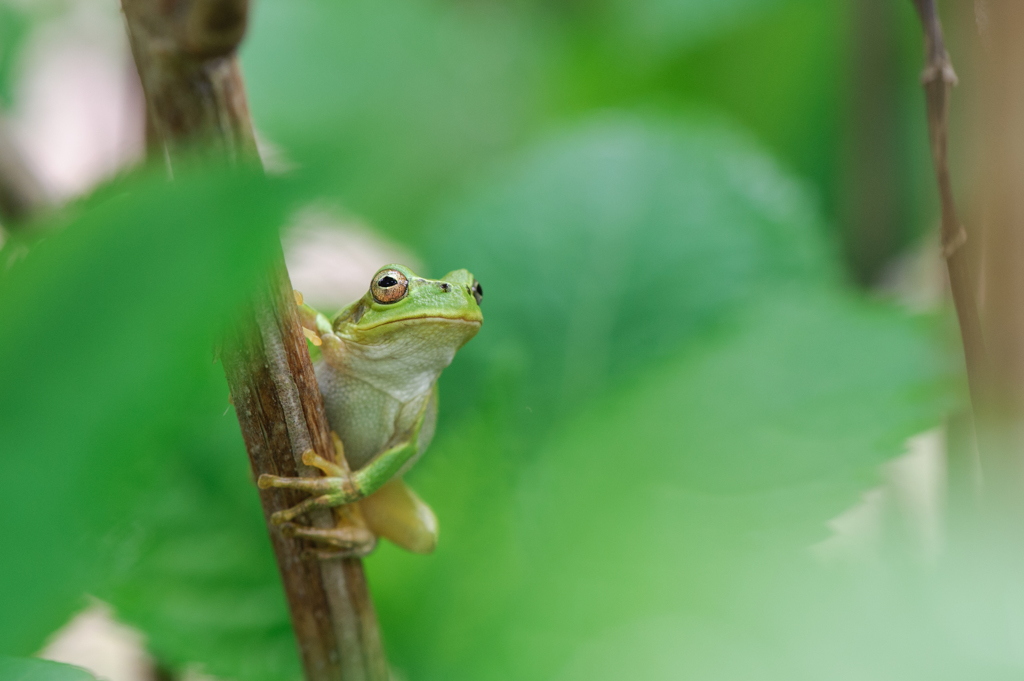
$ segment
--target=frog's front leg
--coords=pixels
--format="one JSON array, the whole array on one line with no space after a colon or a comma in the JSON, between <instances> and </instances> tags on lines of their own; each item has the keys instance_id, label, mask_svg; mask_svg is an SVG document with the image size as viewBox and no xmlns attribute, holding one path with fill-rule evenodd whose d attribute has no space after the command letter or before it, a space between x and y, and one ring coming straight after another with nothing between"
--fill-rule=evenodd
<instances>
[{"instance_id":1,"label":"frog's front leg","mask_svg":"<svg viewBox=\"0 0 1024 681\"><path fill-rule=\"evenodd\" d=\"M332 332L332 328L331 323L328 317L305 303L302 294L298 291L294 291L297 312L301 326L306 329L319 335Z\"/></svg>"},{"instance_id":2,"label":"frog's front leg","mask_svg":"<svg viewBox=\"0 0 1024 681\"><path fill-rule=\"evenodd\" d=\"M316 495L290 508L274 513L271 519L274 524L289 522L298 516L313 510L337 507L357 501L373 493L391 478L417 451L417 436L383 452L362 468L349 476L336 476L317 478L293 478L262 474L258 480L258 486L262 489L274 488L293 489Z\"/></svg>"},{"instance_id":3,"label":"frog's front leg","mask_svg":"<svg viewBox=\"0 0 1024 681\"><path fill-rule=\"evenodd\" d=\"M343 361L344 349L342 342L334 332L330 319L325 315L303 302L303 298L301 292L295 291L295 296L298 316L305 335L310 340L318 347L328 363L337 366Z\"/></svg>"},{"instance_id":4,"label":"frog's front leg","mask_svg":"<svg viewBox=\"0 0 1024 681\"><path fill-rule=\"evenodd\" d=\"M258 480L258 486L262 489L273 488L294 489L316 495L288 509L274 513L271 519L274 524L285 523L308 511L342 506L360 500L376 491L395 475L418 450L419 435L425 421L428 406L432 400L426 399L419 412L412 431L406 440L376 455L362 468L349 475L342 467L325 460L309 450L303 456L303 463L321 468L328 477L316 478L292 478L263 474Z\"/></svg>"},{"instance_id":5,"label":"frog's front leg","mask_svg":"<svg viewBox=\"0 0 1024 681\"><path fill-rule=\"evenodd\" d=\"M296 517L311 510L331 508L343 505L359 498L351 476L343 467L322 457L310 449L303 453L302 460L305 465L318 468L328 477L312 478L301 477L297 478L283 477L266 474L259 476L258 485L261 489L274 488L293 489L316 495L291 508L273 513L271 520L275 524L288 523ZM336 447L341 454L340 441L334 436Z\"/></svg>"}]
</instances>

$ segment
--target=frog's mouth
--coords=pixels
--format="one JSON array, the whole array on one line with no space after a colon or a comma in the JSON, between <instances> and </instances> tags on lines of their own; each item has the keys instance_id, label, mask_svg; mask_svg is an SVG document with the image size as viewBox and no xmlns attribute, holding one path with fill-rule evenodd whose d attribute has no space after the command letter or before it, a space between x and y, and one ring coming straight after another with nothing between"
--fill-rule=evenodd
<instances>
[{"instance_id":1,"label":"frog's mouth","mask_svg":"<svg viewBox=\"0 0 1024 681\"><path fill-rule=\"evenodd\" d=\"M442 323L461 323L473 325L479 327L482 323L482 319L469 319L465 317L457 316L451 316L451 317L434 314L419 315L404 317L400 319L388 320L382 321L375 324L362 327L363 331L379 328L390 325L398 325L414 321L421 322L428 321L434 321Z\"/></svg>"}]
</instances>

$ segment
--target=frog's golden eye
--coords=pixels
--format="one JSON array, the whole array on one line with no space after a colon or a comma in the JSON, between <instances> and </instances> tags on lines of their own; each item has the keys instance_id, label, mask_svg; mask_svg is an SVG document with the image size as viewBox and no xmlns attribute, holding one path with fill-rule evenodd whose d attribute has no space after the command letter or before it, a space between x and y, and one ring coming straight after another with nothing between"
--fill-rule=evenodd
<instances>
[{"instance_id":1,"label":"frog's golden eye","mask_svg":"<svg viewBox=\"0 0 1024 681\"><path fill-rule=\"evenodd\" d=\"M375 301L382 304L388 304L396 302L404 298L408 290L408 280L402 272L394 269L386 269L380 271L375 275L371 284L371 292Z\"/></svg>"},{"instance_id":2,"label":"frog's golden eye","mask_svg":"<svg viewBox=\"0 0 1024 681\"><path fill-rule=\"evenodd\" d=\"M478 305L480 305L482 301L483 294L482 287L478 281L475 278L471 287L470 288L470 292L475 299Z\"/></svg>"}]
</instances>

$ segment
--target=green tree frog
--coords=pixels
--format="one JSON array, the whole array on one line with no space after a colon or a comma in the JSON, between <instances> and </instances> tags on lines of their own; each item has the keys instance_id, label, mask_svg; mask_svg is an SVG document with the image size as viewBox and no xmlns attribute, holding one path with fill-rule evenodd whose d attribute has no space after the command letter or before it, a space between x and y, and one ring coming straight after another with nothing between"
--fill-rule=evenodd
<instances>
[{"instance_id":1,"label":"green tree frog","mask_svg":"<svg viewBox=\"0 0 1024 681\"><path fill-rule=\"evenodd\" d=\"M433 437L437 416L437 381L441 371L451 363L456 352L478 332L482 323L480 283L466 270L455 270L439 280L423 279L402 265L387 265L374 275L368 292L331 319L300 302L299 319L314 343L320 342L321 355L314 368L336 444L351 467L351 472L307 450L302 461L323 471L325 478L287 478L269 475L259 476L259 487L297 489L312 496L296 506L274 514L272 521L295 536L358 555L368 552L381 536L408 550L428 554L436 546L438 526L434 513L401 479L423 453ZM355 510L359 522L345 522L340 512L338 528L324 529L292 524L293 519L310 510L339 507Z\"/></svg>"}]
</instances>

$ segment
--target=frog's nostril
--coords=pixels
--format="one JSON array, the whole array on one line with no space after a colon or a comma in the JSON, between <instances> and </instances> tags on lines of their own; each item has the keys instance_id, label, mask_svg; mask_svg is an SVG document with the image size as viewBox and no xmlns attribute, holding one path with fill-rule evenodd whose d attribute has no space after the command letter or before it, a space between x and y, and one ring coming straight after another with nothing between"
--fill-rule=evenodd
<instances>
[{"instance_id":1,"label":"frog's nostril","mask_svg":"<svg viewBox=\"0 0 1024 681\"><path fill-rule=\"evenodd\" d=\"M441 283L440 287L443 292L449 292L451 286L447 283Z\"/></svg>"}]
</instances>

